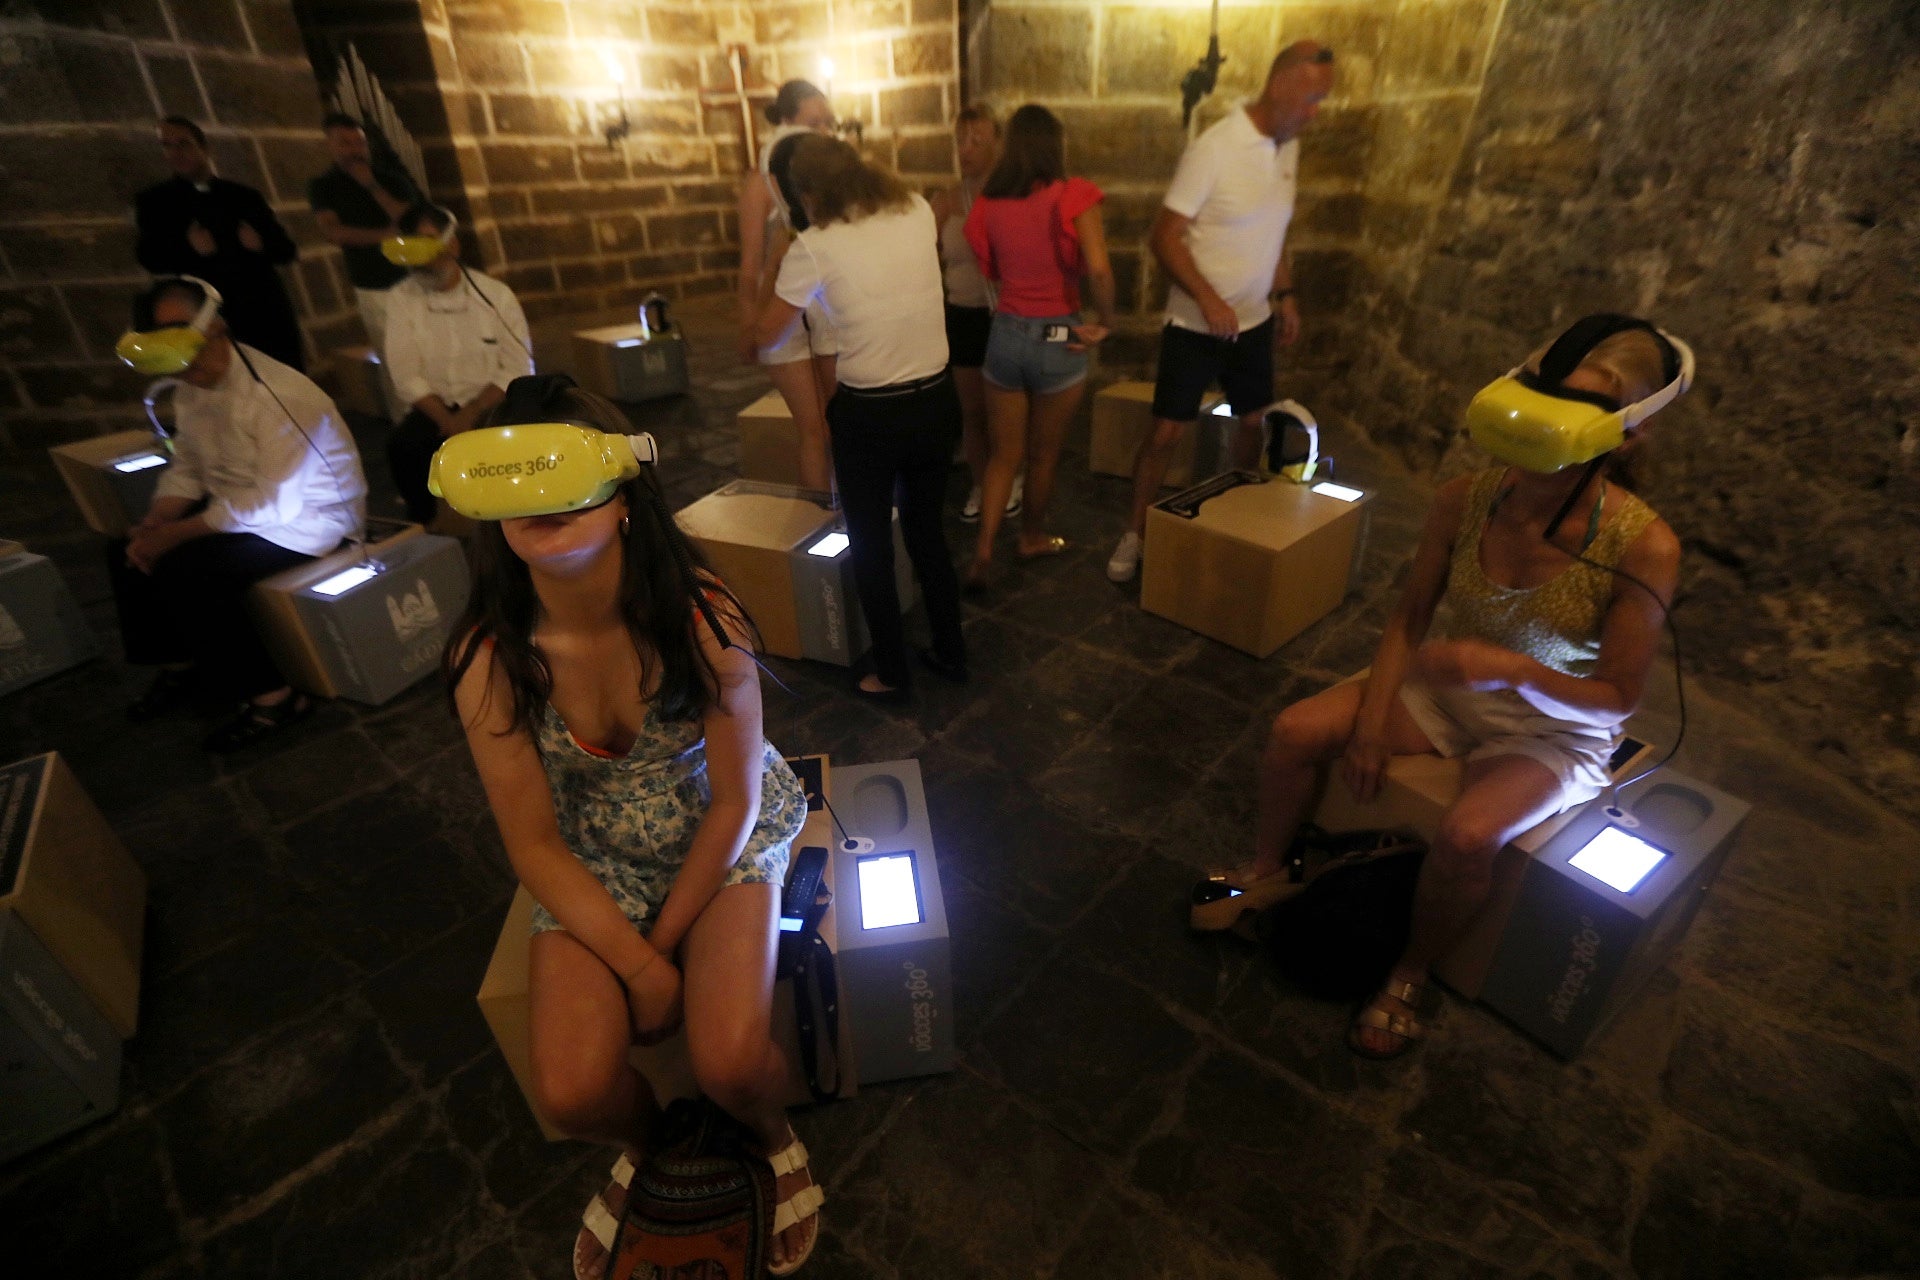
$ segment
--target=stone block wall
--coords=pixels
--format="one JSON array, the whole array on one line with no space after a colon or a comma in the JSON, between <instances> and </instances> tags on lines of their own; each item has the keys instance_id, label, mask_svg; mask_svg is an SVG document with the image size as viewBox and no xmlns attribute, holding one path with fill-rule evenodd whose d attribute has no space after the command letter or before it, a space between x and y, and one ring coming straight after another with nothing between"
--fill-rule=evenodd
<instances>
[{"instance_id":1,"label":"stone block wall","mask_svg":"<svg viewBox=\"0 0 1920 1280\"><path fill-rule=\"evenodd\" d=\"M1357 284L1408 256L1442 197L1471 112L1499 0L1334 0L1302 4L1222 0L1220 46L1226 58L1215 92L1199 105L1191 130L1182 129L1179 80L1208 48L1209 8L1188 0L980 0L968 11L968 79L971 90L1004 114L1032 100L1053 108L1067 126L1069 168L1100 183L1108 192L1106 216L1123 316L1123 332L1102 348L1102 364L1115 373L1149 369L1168 284L1146 248L1147 233L1187 140L1260 89L1273 55L1294 39L1315 38L1335 49L1338 72L1334 93L1302 137L1301 185L1290 242L1305 325L1304 341L1283 363L1289 390L1309 393L1335 376L1346 361L1343 319Z\"/></svg>"},{"instance_id":2,"label":"stone block wall","mask_svg":"<svg viewBox=\"0 0 1920 1280\"><path fill-rule=\"evenodd\" d=\"M19 0L0 8L0 447L30 448L141 420L136 395L146 380L117 364L111 347L125 326L128 301L146 277L134 258L133 195L167 175L153 127L159 115L181 113L202 123L219 173L263 190L302 251L289 273L290 292L313 350L339 344L359 329L334 267L339 255L321 240L305 205L305 180L324 165L317 89L288 0L121 0L112 4L73 0Z\"/></svg>"},{"instance_id":3,"label":"stone block wall","mask_svg":"<svg viewBox=\"0 0 1920 1280\"><path fill-rule=\"evenodd\" d=\"M925 181L953 171L947 123L955 106L958 57L951 0L846 0L783 4L601 0L424 0L298 0L311 43L337 49L351 40L388 91L425 152L433 193L467 213L479 259L513 285L532 316L630 306L655 288L676 297L730 289L737 262L736 198L746 152L727 46L746 46L746 83L756 117L781 80L797 75L823 83L822 57L833 61L832 91L841 112L864 123L868 151ZM624 114L631 132L610 145L604 131Z\"/></svg>"},{"instance_id":4,"label":"stone block wall","mask_svg":"<svg viewBox=\"0 0 1920 1280\"><path fill-rule=\"evenodd\" d=\"M1677 609L1690 671L1738 683L1745 698L1782 720L1811 753L1913 813L1920 805L1920 480L1920 227L1911 210L1920 168L1920 17L1904 0L1868 0L1815 10L1783 0L1706 4L1690 0L1507 0L1462 150L1434 184L1445 196L1421 229L1376 199L1368 218L1369 272L1353 299L1348 375L1327 386L1328 401L1423 465L1455 452L1459 414L1473 391L1578 315L1607 308L1651 315L1693 343L1701 367L1695 392L1657 420L1643 467L1644 491L1686 543L1684 586ZM1438 69L1450 55L1436 39L1422 59Z\"/></svg>"}]
</instances>

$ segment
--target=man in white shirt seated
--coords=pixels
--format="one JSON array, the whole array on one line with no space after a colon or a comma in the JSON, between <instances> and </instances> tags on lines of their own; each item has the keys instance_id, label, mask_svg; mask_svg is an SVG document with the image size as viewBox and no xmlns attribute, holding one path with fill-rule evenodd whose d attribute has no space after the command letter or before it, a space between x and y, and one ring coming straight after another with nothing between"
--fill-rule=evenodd
<instances>
[{"instance_id":1,"label":"man in white shirt seated","mask_svg":"<svg viewBox=\"0 0 1920 1280\"><path fill-rule=\"evenodd\" d=\"M1262 413L1273 398L1274 347L1293 344L1301 329L1284 242L1294 208L1300 132L1313 118L1334 84L1333 52L1313 41L1299 41L1283 50L1272 63L1262 94L1234 109L1187 145L1150 234L1150 248L1170 284L1153 404L1154 427L1136 454L1130 526L1108 561L1107 574L1116 583L1132 579L1140 561L1147 509L1157 500L1176 444L1195 422L1205 390L1217 380L1237 418L1232 465L1250 467L1258 457Z\"/></svg>"},{"instance_id":2,"label":"man in white shirt seated","mask_svg":"<svg viewBox=\"0 0 1920 1280\"><path fill-rule=\"evenodd\" d=\"M215 692L242 704L236 717L206 738L209 750L232 751L288 726L311 709L308 698L291 690L255 630L244 599L258 580L333 551L364 526L366 485L357 448L331 399L302 374L257 350L231 341L223 321L213 319L200 352L178 377L172 464L162 476L146 516L108 556L128 662L162 667L146 694L129 709L133 719L147 719L185 701L196 675ZM133 303L133 328L142 331L191 326L206 300L205 292L190 280L166 279L148 288Z\"/></svg>"},{"instance_id":3,"label":"man in white shirt seated","mask_svg":"<svg viewBox=\"0 0 1920 1280\"><path fill-rule=\"evenodd\" d=\"M426 487L431 458L445 438L474 427L502 398L511 380L535 372L524 312L508 285L461 264L459 238L448 211L423 203L406 210L398 225L402 236L438 238L444 247L438 256L389 290L385 357L398 397L412 408L389 435L388 454L393 476L412 520L425 524L434 520L438 505Z\"/></svg>"}]
</instances>

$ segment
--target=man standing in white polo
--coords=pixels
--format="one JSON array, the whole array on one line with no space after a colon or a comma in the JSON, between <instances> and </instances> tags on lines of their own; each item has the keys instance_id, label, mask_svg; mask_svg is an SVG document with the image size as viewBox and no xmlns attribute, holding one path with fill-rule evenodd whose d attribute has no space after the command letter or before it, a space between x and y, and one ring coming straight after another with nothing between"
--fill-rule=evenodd
<instances>
[{"instance_id":1,"label":"man standing in white polo","mask_svg":"<svg viewBox=\"0 0 1920 1280\"><path fill-rule=\"evenodd\" d=\"M1130 525L1107 563L1108 578L1124 583L1137 573L1148 509L1157 497L1181 433L1194 427L1205 391L1217 380L1238 420L1233 448L1235 465L1250 466L1258 455L1262 411L1273 398L1274 347L1293 344L1301 329L1284 242L1294 207L1300 132L1314 117L1334 82L1333 51L1313 41L1299 41L1276 56L1261 94L1230 113L1188 144L1151 232L1150 249L1171 282L1153 403L1154 427L1136 455Z\"/></svg>"}]
</instances>

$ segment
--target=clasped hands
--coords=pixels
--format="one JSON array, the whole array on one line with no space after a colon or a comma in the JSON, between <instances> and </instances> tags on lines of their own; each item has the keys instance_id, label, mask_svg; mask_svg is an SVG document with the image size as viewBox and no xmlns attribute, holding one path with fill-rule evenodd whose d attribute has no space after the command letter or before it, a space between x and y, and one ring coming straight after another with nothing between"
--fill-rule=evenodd
<instances>
[{"instance_id":1,"label":"clasped hands","mask_svg":"<svg viewBox=\"0 0 1920 1280\"><path fill-rule=\"evenodd\" d=\"M655 952L651 958L622 980L627 1002L630 1026L637 1042L642 1045L656 1044L671 1036L681 1025L683 1014L681 973L669 957Z\"/></svg>"},{"instance_id":2,"label":"clasped hands","mask_svg":"<svg viewBox=\"0 0 1920 1280\"><path fill-rule=\"evenodd\" d=\"M170 551L188 539L187 521L183 519L163 519L150 514L130 530L125 559L134 567L145 573L151 574L156 563Z\"/></svg>"}]
</instances>

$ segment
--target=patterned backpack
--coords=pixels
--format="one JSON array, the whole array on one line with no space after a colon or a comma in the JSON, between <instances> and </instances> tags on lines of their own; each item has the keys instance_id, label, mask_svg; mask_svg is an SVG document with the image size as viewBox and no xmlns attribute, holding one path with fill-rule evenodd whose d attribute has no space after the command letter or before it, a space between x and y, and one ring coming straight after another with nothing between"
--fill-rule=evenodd
<instances>
[{"instance_id":1,"label":"patterned backpack","mask_svg":"<svg viewBox=\"0 0 1920 1280\"><path fill-rule=\"evenodd\" d=\"M609 1246L607 1280L762 1280L771 1251L776 1189L772 1167L757 1151L752 1132L705 1099L680 1099L670 1104L658 1125L655 1148L632 1177L627 1205Z\"/></svg>"}]
</instances>

